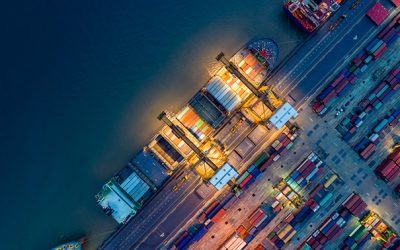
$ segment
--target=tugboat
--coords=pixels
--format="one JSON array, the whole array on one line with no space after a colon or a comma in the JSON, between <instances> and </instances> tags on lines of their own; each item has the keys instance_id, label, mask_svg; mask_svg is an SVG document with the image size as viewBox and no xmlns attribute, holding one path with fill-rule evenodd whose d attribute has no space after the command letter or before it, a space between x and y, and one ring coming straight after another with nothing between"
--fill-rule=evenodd
<instances>
[{"instance_id":1,"label":"tugboat","mask_svg":"<svg viewBox=\"0 0 400 250\"><path fill-rule=\"evenodd\" d=\"M73 241L66 243L62 244L51 249L52 250L82 250L82 246L86 243L86 239L84 238L81 239L77 241Z\"/></svg>"}]
</instances>

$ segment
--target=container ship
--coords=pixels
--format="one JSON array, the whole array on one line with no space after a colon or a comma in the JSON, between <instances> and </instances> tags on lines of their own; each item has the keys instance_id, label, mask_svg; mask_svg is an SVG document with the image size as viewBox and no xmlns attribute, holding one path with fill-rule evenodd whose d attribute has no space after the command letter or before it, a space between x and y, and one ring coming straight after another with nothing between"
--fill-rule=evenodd
<instances>
[{"instance_id":1,"label":"container ship","mask_svg":"<svg viewBox=\"0 0 400 250\"><path fill-rule=\"evenodd\" d=\"M178 169L189 166L205 180L210 180L217 170L223 168L227 158L225 151L229 144L223 136L216 144L214 137L216 132L235 110L243 109L245 103L246 112L241 119L255 119L264 120L273 113L271 111L266 115L268 108L254 93L254 89L258 90L276 64L279 52L277 43L270 39L256 39L248 43L242 48L229 60L224 61L236 69L236 74L226 64L217 71L202 88L189 101L180 111L174 114L168 112L168 118L173 128L178 128L185 136L187 140L183 140L167 125L163 126L148 144L115 176L107 183L95 197L106 214L111 216L119 223L124 224L140 210L152 194L162 187L168 178ZM212 162L201 164L193 164L199 160L193 149L193 145L201 149Z\"/></svg>"},{"instance_id":2,"label":"container ship","mask_svg":"<svg viewBox=\"0 0 400 250\"><path fill-rule=\"evenodd\" d=\"M331 14L339 9L342 2L342 0L286 0L283 7L285 12L289 17L299 28L307 33L311 33L315 30L328 19Z\"/></svg>"}]
</instances>

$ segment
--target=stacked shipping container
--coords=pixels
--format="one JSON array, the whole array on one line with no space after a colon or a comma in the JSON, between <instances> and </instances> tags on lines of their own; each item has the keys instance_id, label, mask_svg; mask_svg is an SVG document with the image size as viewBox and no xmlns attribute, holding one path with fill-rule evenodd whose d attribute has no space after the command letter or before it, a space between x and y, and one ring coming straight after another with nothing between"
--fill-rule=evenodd
<instances>
[{"instance_id":1,"label":"stacked shipping container","mask_svg":"<svg viewBox=\"0 0 400 250\"><path fill-rule=\"evenodd\" d=\"M361 221L362 226L366 228L371 234L373 237L378 238L385 238L386 241L388 241L391 234L392 229L374 212L373 211L369 211L369 212Z\"/></svg>"},{"instance_id":2,"label":"stacked shipping container","mask_svg":"<svg viewBox=\"0 0 400 250\"><path fill-rule=\"evenodd\" d=\"M322 184L320 183L313 189L309 195L310 198L306 202L304 206L295 214L293 220L289 223L293 226L296 227L297 224L306 222L309 219L322 207L326 205L329 200L333 197L333 194L325 189L324 189Z\"/></svg>"},{"instance_id":3,"label":"stacked shipping container","mask_svg":"<svg viewBox=\"0 0 400 250\"><path fill-rule=\"evenodd\" d=\"M272 163L276 161L289 149L293 146L293 142L297 137L297 133L288 131L290 132L282 132L278 137L272 144L268 149L268 152L262 152L259 156L248 169L237 178L236 183L240 189L239 190L238 194L240 196L241 190L245 190L253 183L262 176L262 172L264 172Z\"/></svg>"},{"instance_id":4,"label":"stacked shipping container","mask_svg":"<svg viewBox=\"0 0 400 250\"><path fill-rule=\"evenodd\" d=\"M198 116L190 106L186 106L177 116L177 118L182 124L184 126L199 140L203 140L210 135L210 134L213 130L211 126L209 125Z\"/></svg>"},{"instance_id":5,"label":"stacked shipping container","mask_svg":"<svg viewBox=\"0 0 400 250\"><path fill-rule=\"evenodd\" d=\"M376 146L378 145L380 141L380 137L384 136L383 135L383 132L385 128L397 125L399 121L400 115L400 109L399 111L395 111L389 116L380 121L372 130L372 134L371 132L368 138L363 138L354 148L355 151L359 153L362 159L367 160L375 151Z\"/></svg>"},{"instance_id":6,"label":"stacked shipping container","mask_svg":"<svg viewBox=\"0 0 400 250\"><path fill-rule=\"evenodd\" d=\"M400 148L396 148L387 158L387 159L382 162L375 170L375 173L386 181L389 182L393 181L400 173Z\"/></svg>"},{"instance_id":7,"label":"stacked shipping container","mask_svg":"<svg viewBox=\"0 0 400 250\"><path fill-rule=\"evenodd\" d=\"M370 240L372 236L368 229L362 225L358 225L343 242L343 247L340 249L345 250L362 249L363 246Z\"/></svg>"},{"instance_id":8,"label":"stacked shipping container","mask_svg":"<svg viewBox=\"0 0 400 250\"><path fill-rule=\"evenodd\" d=\"M313 179L320 173L325 165L321 159L314 153L312 152L289 176L285 178L285 180L290 187L291 188L295 191L298 192L303 188Z\"/></svg>"},{"instance_id":9,"label":"stacked shipping container","mask_svg":"<svg viewBox=\"0 0 400 250\"><path fill-rule=\"evenodd\" d=\"M374 60L378 60L387 49L390 46L395 42L400 35L400 14L398 14L376 37L376 38L369 43L368 46L355 57L350 64L345 67L336 77L329 86L324 89L317 97L316 101L313 106L314 111L320 115L324 115L333 103L335 98L344 94L350 86L350 83L354 83L357 78L367 69L370 62Z\"/></svg>"},{"instance_id":10,"label":"stacked shipping container","mask_svg":"<svg viewBox=\"0 0 400 250\"><path fill-rule=\"evenodd\" d=\"M352 215L357 216L361 214L365 209L367 205L359 196L354 193L352 193L341 205L336 212L334 212L321 223L317 230L303 243L301 248L299 248L303 250L308 249L322 249L324 245L331 241L333 241L339 236L346 224L352 216Z\"/></svg>"},{"instance_id":11,"label":"stacked shipping container","mask_svg":"<svg viewBox=\"0 0 400 250\"><path fill-rule=\"evenodd\" d=\"M267 226L269 222L273 219L274 215L271 213L269 209L264 209L260 207L256 210L238 227L233 235L226 242L221 249L226 250L230 250L243 249L246 245L252 241L257 234L259 232Z\"/></svg>"},{"instance_id":12,"label":"stacked shipping container","mask_svg":"<svg viewBox=\"0 0 400 250\"><path fill-rule=\"evenodd\" d=\"M392 97L395 92L400 86L400 62L390 71L388 75L384 77L382 81L358 104L363 109L357 114L355 114L342 120L341 124L343 128L344 128L348 131L342 135L345 141L349 141L353 137L356 132L358 128L362 126L367 117L374 109L379 110L383 105L386 102ZM397 123L400 117L400 113L396 113L394 119L389 121L393 123Z\"/></svg>"},{"instance_id":13,"label":"stacked shipping container","mask_svg":"<svg viewBox=\"0 0 400 250\"><path fill-rule=\"evenodd\" d=\"M280 155L282 155L293 146L293 142L297 137L296 131L283 131L278 137L271 147L268 153L264 152L260 154L258 158L253 163L243 174L238 177L236 183L240 190L236 195L240 195L242 191L248 188L254 181L262 176L262 172L266 170L268 166L278 159ZM222 201L216 200L203 212L199 215L198 222L202 224L201 233L195 234L191 234L187 233L182 239L180 238L174 243L173 248L181 249L185 249L195 241L199 241L205 233L209 229L225 215L227 209L234 204L237 198L234 193L230 193L224 197ZM238 249L245 246L259 230L266 226L273 217L272 213L268 213L265 209L258 209L255 213L250 216L247 224L252 227L246 227L244 232L243 228L239 228L242 233L248 233L245 238L241 238L235 234L226 242L223 249ZM280 153L273 154L278 151Z\"/></svg>"},{"instance_id":14,"label":"stacked shipping container","mask_svg":"<svg viewBox=\"0 0 400 250\"><path fill-rule=\"evenodd\" d=\"M297 232L294 227L290 224L289 224L292 220L294 215L290 214L282 221L276 226L268 236L268 238L276 247L280 249L290 241L294 236Z\"/></svg>"}]
</instances>

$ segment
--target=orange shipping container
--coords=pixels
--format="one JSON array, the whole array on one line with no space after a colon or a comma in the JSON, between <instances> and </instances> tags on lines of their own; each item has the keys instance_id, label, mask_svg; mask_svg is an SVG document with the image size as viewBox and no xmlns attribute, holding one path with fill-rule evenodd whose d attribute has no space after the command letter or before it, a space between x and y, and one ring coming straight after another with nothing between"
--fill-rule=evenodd
<instances>
[{"instance_id":1,"label":"orange shipping container","mask_svg":"<svg viewBox=\"0 0 400 250\"><path fill-rule=\"evenodd\" d=\"M225 215L226 211L226 210L222 208L222 209L219 210L211 219L211 221L215 223L216 222L217 222Z\"/></svg>"}]
</instances>

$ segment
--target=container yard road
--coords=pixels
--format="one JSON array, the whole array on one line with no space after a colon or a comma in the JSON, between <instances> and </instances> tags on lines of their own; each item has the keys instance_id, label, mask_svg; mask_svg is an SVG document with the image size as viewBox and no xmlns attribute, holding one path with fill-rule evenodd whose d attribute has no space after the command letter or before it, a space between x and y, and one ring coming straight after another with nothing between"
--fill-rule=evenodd
<instances>
[{"instance_id":1,"label":"container yard road","mask_svg":"<svg viewBox=\"0 0 400 250\"><path fill-rule=\"evenodd\" d=\"M373 35L380 30L365 15L367 11L376 1L372 0L361 0L357 7L350 10L352 1L346 1L342 7L314 34L274 71L266 84L277 85L274 90L285 96L292 103L298 107L302 105L316 89L324 85L328 77L336 73L341 68L357 49L365 45ZM173 236L173 232L179 228L203 206L206 200L199 197L195 191L201 182L199 177L192 173L190 177L176 192L171 192L172 188L180 179L174 179L168 184L132 219L110 238L104 242L100 249L156 249L161 244ZM346 18L333 30L329 32L329 26L344 14L346 14ZM388 8L392 8L387 0L381 2Z\"/></svg>"},{"instance_id":2,"label":"container yard road","mask_svg":"<svg viewBox=\"0 0 400 250\"><path fill-rule=\"evenodd\" d=\"M282 95L287 97L288 101L294 104L298 107L306 101L319 87L323 86L328 77L336 73L358 49L363 47L384 24L378 27L366 16L368 9L372 7L376 1L368 0L361 0L354 9L349 9L353 1L345 1L343 6L313 35L287 60L283 62L269 79L267 79L267 83L276 86L274 90ZM347 17L331 31L329 31L329 26L344 14ZM388 0L381 1L387 9L394 9Z\"/></svg>"}]
</instances>

